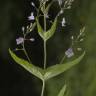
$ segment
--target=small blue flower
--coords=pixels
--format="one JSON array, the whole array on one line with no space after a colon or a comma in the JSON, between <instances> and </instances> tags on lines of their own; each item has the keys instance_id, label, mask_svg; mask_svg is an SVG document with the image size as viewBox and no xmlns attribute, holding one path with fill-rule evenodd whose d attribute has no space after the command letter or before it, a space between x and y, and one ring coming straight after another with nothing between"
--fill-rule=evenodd
<instances>
[{"instance_id":1,"label":"small blue flower","mask_svg":"<svg viewBox=\"0 0 96 96\"><path fill-rule=\"evenodd\" d=\"M35 19L33 13L32 11L31 16L28 17L28 20L34 20Z\"/></svg>"},{"instance_id":2,"label":"small blue flower","mask_svg":"<svg viewBox=\"0 0 96 96\"><path fill-rule=\"evenodd\" d=\"M22 44L24 42L24 38L22 37L20 37L16 39L16 41L17 45Z\"/></svg>"},{"instance_id":3,"label":"small blue flower","mask_svg":"<svg viewBox=\"0 0 96 96\"><path fill-rule=\"evenodd\" d=\"M69 48L65 53L65 55L69 58L75 55L74 54L74 53L72 48Z\"/></svg>"}]
</instances>

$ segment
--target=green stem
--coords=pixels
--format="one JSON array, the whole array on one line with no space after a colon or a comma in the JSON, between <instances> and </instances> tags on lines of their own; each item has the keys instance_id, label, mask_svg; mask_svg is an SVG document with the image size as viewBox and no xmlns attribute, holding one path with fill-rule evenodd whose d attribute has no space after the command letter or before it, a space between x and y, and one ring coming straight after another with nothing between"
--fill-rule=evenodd
<instances>
[{"instance_id":1,"label":"green stem","mask_svg":"<svg viewBox=\"0 0 96 96\"><path fill-rule=\"evenodd\" d=\"M46 64L47 60L47 56L46 45L46 41L44 41L44 69L46 69L46 68L47 62Z\"/></svg>"},{"instance_id":2,"label":"green stem","mask_svg":"<svg viewBox=\"0 0 96 96\"><path fill-rule=\"evenodd\" d=\"M44 40L44 69L46 69L47 61L47 57L46 44L46 40ZM41 92L41 96L44 96L45 84L45 80L43 80L42 91ZM46 32L46 14L44 12L44 32ZM44 7L45 7L45 6L44 5Z\"/></svg>"},{"instance_id":3,"label":"green stem","mask_svg":"<svg viewBox=\"0 0 96 96\"><path fill-rule=\"evenodd\" d=\"M31 61L29 57L25 48L24 46L23 49L23 50L29 62L31 63Z\"/></svg>"},{"instance_id":4,"label":"green stem","mask_svg":"<svg viewBox=\"0 0 96 96\"><path fill-rule=\"evenodd\" d=\"M44 32L46 32L46 14L44 12Z\"/></svg>"},{"instance_id":5,"label":"green stem","mask_svg":"<svg viewBox=\"0 0 96 96\"><path fill-rule=\"evenodd\" d=\"M47 63L46 65L47 59L46 60L47 56L46 45L46 40L44 40L44 69L46 69L46 67ZM44 11L44 32L46 32L46 15ZM44 5L44 7L45 7L45 6Z\"/></svg>"},{"instance_id":6,"label":"green stem","mask_svg":"<svg viewBox=\"0 0 96 96\"><path fill-rule=\"evenodd\" d=\"M41 96L44 96L44 92L45 86L45 81L43 79L42 91L41 92Z\"/></svg>"}]
</instances>

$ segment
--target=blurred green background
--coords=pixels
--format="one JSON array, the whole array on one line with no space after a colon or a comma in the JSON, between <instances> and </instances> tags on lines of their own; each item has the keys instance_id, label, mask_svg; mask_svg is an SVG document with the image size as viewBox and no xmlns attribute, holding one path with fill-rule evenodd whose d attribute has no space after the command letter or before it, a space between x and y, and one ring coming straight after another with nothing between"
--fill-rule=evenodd
<instances>
[{"instance_id":1,"label":"blurred green background","mask_svg":"<svg viewBox=\"0 0 96 96\"><path fill-rule=\"evenodd\" d=\"M74 4L73 2L72 8L68 11L65 11L64 16L65 18L66 16L66 27L62 29L61 28L58 24L58 28L55 35L54 35L52 39L49 40L47 45L48 55L48 66L55 64L60 60L65 50L69 47L71 40L70 41L70 36L74 35L79 33L80 29L84 26L86 26L86 35L84 43L80 45L80 46L84 47L86 51L86 55L79 65L77 65L71 69L64 73L48 81L47 80L45 96L56 96L58 93L60 89L65 83L65 81L68 85L68 92L67 96L95 96L96 94L96 42L96 0L75 0ZM13 61L8 52L8 48L15 49L17 46L15 40L17 37L22 36L21 27L26 25L30 23L27 19L27 18L30 14L30 12L35 10L31 6L30 2L34 1L37 6L38 4L38 0L1 0L0 3L0 96L40 96L41 89L41 85L42 85L41 81L36 78L27 72ZM26 47L34 64L39 66L42 67L43 65L43 54L42 56L43 50L43 46L42 48L43 43L41 39L38 35L35 30L29 37L34 37L36 42L30 43L27 42L27 44L32 47L28 47L26 44ZM54 14L51 13L55 12L56 14L55 8L57 8L57 4L54 4L54 8L52 7L50 11L52 11L50 13L54 18ZM23 53L21 52L17 52L18 55L25 58ZM61 18L63 17L62 15Z\"/></svg>"}]
</instances>

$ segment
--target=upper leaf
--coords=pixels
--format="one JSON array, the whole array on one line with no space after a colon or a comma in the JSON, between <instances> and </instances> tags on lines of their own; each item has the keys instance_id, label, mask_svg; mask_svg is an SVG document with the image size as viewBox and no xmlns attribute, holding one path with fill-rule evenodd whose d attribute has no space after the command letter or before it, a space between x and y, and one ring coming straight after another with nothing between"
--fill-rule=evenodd
<instances>
[{"instance_id":1,"label":"upper leaf","mask_svg":"<svg viewBox=\"0 0 96 96\"><path fill-rule=\"evenodd\" d=\"M51 3L49 3L45 10L45 14L48 14L48 12L53 2L51 0Z\"/></svg>"},{"instance_id":2,"label":"upper leaf","mask_svg":"<svg viewBox=\"0 0 96 96\"><path fill-rule=\"evenodd\" d=\"M72 67L80 62L83 58L85 54L85 51L83 54L74 60L65 64L57 64L50 67L46 69L46 71L44 77L46 80L56 76L66 71Z\"/></svg>"},{"instance_id":3,"label":"upper leaf","mask_svg":"<svg viewBox=\"0 0 96 96\"><path fill-rule=\"evenodd\" d=\"M50 29L46 32L45 33L39 22L38 18L36 18L37 25L38 31L38 33L44 41L46 41L50 38L52 37L55 32L57 23L57 17L56 17Z\"/></svg>"},{"instance_id":4,"label":"upper leaf","mask_svg":"<svg viewBox=\"0 0 96 96\"><path fill-rule=\"evenodd\" d=\"M49 9L51 6L53 2L52 0L47 6L46 8L46 2L44 3L45 2L40 2L40 7L43 14L48 14Z\"/></svg>"},{"instance_id":5,"label":"upper leaf","mask_svg":"<svg viewBox=\"0 0 96 96\"><path fill-rule=\"evenodd\" d=\"M17 56L9 49L9 52L14 61L20 65L32 74L41 79L42 80L43 80L43 76L42 73L43 75L43 70L41 68L37 67L32 64L31 64L27 61L23 59L22 59Z\"/></svg>"},{"instance_id":6,"label":"upper leaf","mask_svg":"<svg viewBox=\"0 0 96 96\"><path fill-rule=\"evenodd\" d=\"M64 85L60 91L58 95L59 96L64 96L65 94L66 89L66 85Z\"/></svg>"},{"instance_id":7,"label":"upper leaf","mask_svg":"<svg viewBox=\"0 0 96 96\"><path fill-rule=\"evenodd\" d=\"M44 41L44 31L39 22L38 18L36 18L37 25L38 33L41 37Z\"/></svg>"},{"instance_id":8,"label":"upper leaf","mask_svg":"<svg viewBox=\"0 0 96 96\"><path fill-rule=\"evenodd\" d=\"M56 30L57 22L57 17L56 17L51 27L48 31L44 33L44 36L46 40L50 39L54 34Z\"/></svg>"}]
</instances>

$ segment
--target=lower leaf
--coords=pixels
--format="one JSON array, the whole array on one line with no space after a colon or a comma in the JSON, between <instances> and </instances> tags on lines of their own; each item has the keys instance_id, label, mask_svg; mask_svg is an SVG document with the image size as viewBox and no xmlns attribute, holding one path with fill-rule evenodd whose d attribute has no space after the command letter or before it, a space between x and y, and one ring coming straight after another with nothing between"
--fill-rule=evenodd
<instances>
[{"instance_id":1,"label":"lower leaf","mask_svg":"<svg viewBox=\"0 0 96 96\"><path fill-rule=\"evenodd\" d=\"M72 67L80 62L83 58L85 54L85 51L83 54L74 60L65 64L57 64L50 67L46 69L46 71L44 77L46 80L54 77L66 71Z\"/></svg>"},{"instance_id":2,"label":"lower leaf","mask_svg":"<svg viewBox=\"0 0 96 96\"><path fill-rule=\"evenodd\" d=\"M42 80L43 80L43 69L40 68L35 66L36 65L31 64L27 61L23 59L22 59L15 55L15 53L13 53L9 48L9 52L14 61L24 68L29 72L37 77Z\"/></svg>"}]
</instances>

